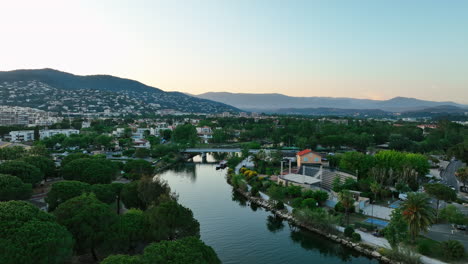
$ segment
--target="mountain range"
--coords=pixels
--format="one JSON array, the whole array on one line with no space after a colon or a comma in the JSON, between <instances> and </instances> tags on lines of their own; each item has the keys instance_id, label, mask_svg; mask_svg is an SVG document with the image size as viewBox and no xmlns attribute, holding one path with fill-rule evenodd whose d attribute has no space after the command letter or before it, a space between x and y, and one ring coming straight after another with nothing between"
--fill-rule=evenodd
<instances>
[{"instance_id":1,"label":"mountain range","mask_svg":"<svg viewBox=\"0 0 468 264\"><path fill-rule=\"evenodd\" d=\"M448 106L465 109L461 111L467 111L468 105L464 105L453 102L441 102L422 100L413 98L397 97L387 100L382 100L360 99L340 97L295 97L278 94L263 94L241 93L215 92L210 92L194 96L228 104L245 111L280 113L286 113L288 109L313 109L326 108L356 110L380 110L388 112L402 112L424 110L422 109L444 106Z\"/></svg>"},{"instance_id":2,"label":"mountain range","mask_svg":"<svg viewBox=\"0 0 468 264\"><path fill-rule=\"evenodd\" d=\"M170 110L188 113L205 113L238 112L239 110L229 105L205 99L193 97L179 92L166 92L160 89L146 85L137 81L106 75L100 75L80 76L52 69L37 69L33 70L0 71L0 105L11 105L29 107L56 112L89 113L97 113L104 112L115 114L134 114L138 115L151 114L164 110Z\"/></svg>"}]
</instances>

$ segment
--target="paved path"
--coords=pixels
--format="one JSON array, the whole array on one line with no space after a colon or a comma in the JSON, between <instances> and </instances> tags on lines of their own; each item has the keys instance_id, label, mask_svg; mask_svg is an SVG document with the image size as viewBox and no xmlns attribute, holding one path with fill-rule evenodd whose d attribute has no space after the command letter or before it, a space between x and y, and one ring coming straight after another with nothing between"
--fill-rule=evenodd
<instances>
[{"instance_id":1,"label":"paved path","mask_svg":"<svg viewBox=\"0 0 468 264\"><path fill-rule=\"evenodd\" d=\"M465 249L468 249L468 234L466 231L458 230L454 228L453 228L451 224L436 224L431 226L429 231L427 232L429 233L424 234L425 236L437 241L456 240L460 241L464 245ZM452 235L452 231L453 229L453 233Z\"/></svg>"},{"instance_id":2,"label":"paved path","mask_svg":"<svg viewBox=\"0 0 468 264\"><path fill-rule=\"evenodd\" d=\"M453 160L455 161L450 162L446 168L446 169L441 172L441 176L444 181L450 186L454 186L456 188L457 194L459 190L459 187L457 179L455 175L456 171L463 166L463 163L462 162L458 160Z\"/></svg>"}]
</instances>

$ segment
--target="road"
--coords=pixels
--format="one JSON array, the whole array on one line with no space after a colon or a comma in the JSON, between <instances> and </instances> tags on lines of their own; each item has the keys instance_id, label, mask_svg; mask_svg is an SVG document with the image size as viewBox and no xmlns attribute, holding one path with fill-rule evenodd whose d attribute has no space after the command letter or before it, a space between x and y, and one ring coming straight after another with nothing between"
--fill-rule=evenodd
<instances>
[{"instance_id":1,"label":"road","mask_svg":"<svg viewBox=\"0 0 468 264\"><path fill-rule=\"evenodd\" d=\"M459 187L458 182L455 175L456 171L463 166L463 163L462 162L458 160L454 160L453 162L452 160L444 171L442 171L441 176L443 180L444 181L445 181L447 185L452 186L456 188L457 194L459 191Z\"/></svg>"}]
</instances>

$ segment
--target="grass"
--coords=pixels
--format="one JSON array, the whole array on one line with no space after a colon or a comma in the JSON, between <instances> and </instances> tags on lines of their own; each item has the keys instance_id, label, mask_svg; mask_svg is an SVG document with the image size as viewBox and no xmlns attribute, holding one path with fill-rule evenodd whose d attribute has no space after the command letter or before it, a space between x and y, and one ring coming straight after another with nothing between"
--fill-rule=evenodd
<instances>
[{"instance_id":1,"label":"grass","mask_svg":"<svg viewBox=\"0 0 468 264\"><path fill-rule=\"evenodd\" d=\"M416 244L414 245L409 245L413 250L423 255L449 263L468 263L468 254L465 254L465 258L462 259L457 261L448 261L444 256L442 247L440 242L431 239L423 236L419 236L416 240Z\"/></svg>"}]
</instances>

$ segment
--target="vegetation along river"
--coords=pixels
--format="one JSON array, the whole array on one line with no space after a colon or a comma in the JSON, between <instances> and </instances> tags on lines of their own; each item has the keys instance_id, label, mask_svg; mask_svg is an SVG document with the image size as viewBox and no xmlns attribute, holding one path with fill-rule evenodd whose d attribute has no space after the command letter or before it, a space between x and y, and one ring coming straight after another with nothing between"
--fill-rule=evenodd
<instances>
[{"instance_id":1,"label":"vegetation along river","mask_svg":"<svg viewBox=\"0 0 468 264\"><path fill-rule=\"evenodd\" d=\"M234 192L232 188L226 181L225 177L227 170L216 170L214 164L191 163L163 172L161 176L179 196L179 202L192 210L196 219L200 222L201 238L204 242L214 248L222 262L227 264L234 263L266 263L270 264L281 263L325 263L329 264L338 263L378 263L378 261L369 258L339 244L334 243L317 234L291 226L287 222L277 218L269 212L248 202L244 197Z\"/></svg>"}]
</instances>

